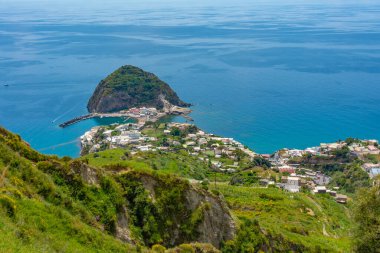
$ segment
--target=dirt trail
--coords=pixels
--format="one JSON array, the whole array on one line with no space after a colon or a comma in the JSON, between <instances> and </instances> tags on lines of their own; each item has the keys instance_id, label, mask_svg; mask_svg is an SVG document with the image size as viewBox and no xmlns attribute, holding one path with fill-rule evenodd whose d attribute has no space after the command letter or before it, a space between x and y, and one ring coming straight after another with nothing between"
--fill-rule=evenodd
<instances>
[{"instance_id":1,"label":"dirt trail","mask_svg":"<svg viewBox=\"0 0 380 253\"><path fill-rule=\"evenodd\" d=\"M326 236L331 236L327 233L326 229L326 226L324 222L323 224L323 235Z\"/></svg>"},{"instance_id":2,"label":"dirt trail","mask_svg":"<svg viewBox=\"0 0 380 253\"><path fill-rule=\"evenodd\" d=\"M307 196L307 197L317 208L321 213L322 211L323 217L323 224L322 231L324 236L328 236L330 237L329 233L326 231L326 227L327 219L324 212L323 211L322 207L313 199L311 197Z\"/></svg>"},{"instance_id":3,"label":"dirt trail","mask_svg":"<svg viewBox=\"0 0 380 253\"><path fill-rule=\"evenodd\" d=\"M321 206L313 199L311 197L307 196L308 199L317 207L319 211L323 212L323 210Z\"/></svg>"},{"instance_id":4,"label":"dirt trail","mask_svg":"<svg viewBox=\"0 0 380 253\"><path fill-rule=\"evenodd\" d=\"M8 167L5 167L0 176L0 187L3 187L4 181L7 173Z\"/></svg>"}]
</instances>

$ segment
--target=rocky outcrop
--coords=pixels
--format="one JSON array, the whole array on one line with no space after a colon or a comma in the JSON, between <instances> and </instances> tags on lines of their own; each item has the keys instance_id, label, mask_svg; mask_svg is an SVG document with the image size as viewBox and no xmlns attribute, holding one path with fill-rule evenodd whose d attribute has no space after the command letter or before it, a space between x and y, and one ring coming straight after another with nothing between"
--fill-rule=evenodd
<instances>
[{"instance_id":1,"label":"rocky outcrop","mask_svg":"<svg viewBox=\"0 0 380 253\"><path fill-rule=\"evenodd\" d=\"M162 99L163 96L173 106L187 107L190 105L181 100L168 84L162 81L155 75L134 66L128 65L119 68L99 83L94 93L90 99L87 106L89 112L105 113L118 111L135 107L154 107L161 110L164 106Z\"/></svg>"},{"instance_id":2,"label":"rocky outcrop","mask_svg":"<svg viewBox=\"0 0 380 253\"><path fill-rule=\"evenodd\" d=\"M84 182L91 185L96 185L99 183L99 179L97 170L93 168L82 162L78 161L73 161L71 164L72 173L80 175Z\"/></svg>"},{"instance_id":3,"label":"rocky outcrop","mask_svg":"<svg viewBox=\"0 0 380 253\"><path fill-rule=\"evenodd\" d=\"M204 190L197 188L190 184L188 184L185 191L183 192L185 208L193 213L197 211L203 212L201 213L202 219L198 224L194 234L196 234L194 241L202 243L208 243L218 248L220 247L222 242L225 241L232 240L236 233L236 225L224 200ZM140 180L145 188L149 193L150 197L154 200L156 196L155 190L163 184L159 179L145 174L140 176ZM184 242L179 231L173 231L171 239L171 245L177 245ZM166 186L170 188L170 185Z\"/></svg>"},{"instance_id":4,"label":"rocky outcrop","mask_svg":"<svg viewBox=\"0 0 380 253\"><path fill-rule=\"evenodd\" d=\"M202 205L207 204L207 208L203 208L203 220L199 224L197 230L198 237L196 241L205 243L209 243L219 248L221 243L221 242L231 240L234 238L236 231L236 226L234 221L231 216L228 208L223 200L206 192L199 189L195 190L192 186L185 194L186 198L186 203L188 207L192 210L194 210Z\"/></svg>"},{"instance_id":5,"label":"rocky outcrop","mask_svg":"<svg viewBox=\"0 0 380 253\"><path fill-rule=\"evenodd\" d=\"M129 226L129 221L127 211L127 209L124 205L122 209L117 215L116 232L116 237L121 240L129 243L133 243L133 242L130 229Z\"/></svg>"}]
</instances>

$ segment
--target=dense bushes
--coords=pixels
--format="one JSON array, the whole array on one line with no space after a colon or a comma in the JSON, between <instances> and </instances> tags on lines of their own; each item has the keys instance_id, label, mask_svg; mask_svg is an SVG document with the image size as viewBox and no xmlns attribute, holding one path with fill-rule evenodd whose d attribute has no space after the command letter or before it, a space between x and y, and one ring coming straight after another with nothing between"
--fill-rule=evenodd
<instances>
[{"instance_id":1,"label":"dense bushes","mask_svg":"<svg viewBox=\"0 0 380 253\"><path fill-rule=\"evenodd\" d=\"M16 203L11 197L4 194L1 194L0 197L0 207L3 207L6 211L9 216L12 217L15 215L16 209Z\"/></svg>"},{"instance_id":2,"label":"dense bushes","mask_svg":"<svg viewBox=\"0 0 380 253\"><path fill-rule=\"evenodd\" d=\"M245 218L241 218L242 222L241 226L235 239L227 242L222 246L222 251L226 253L243 253L247 252L251 253L257 252L267 243L261 231L258 223L256 220L252 220Z\"/></svg>"},{"instance_id":3,"label":"dense bushes","mask_svg":"<svg viewBox=\"0 0 380 253\"><path fill-rule=\"evenodd\" d=\"M134 227L133 230L139 238L143 239L147 245L160 244L167 246L171 246L186 241L190 241L197 237L196 230L199 222L203 220L203 213L208 207L207 205L201 206L193 212L186 207L186 202L184 194L188 187L188 183L173 176L155 174L154 178L147 173L140 173L132 171L118 176L118 180L123 187L124 191L124 195L128 202L128 206L130 211L130 218ZM153 186L144 186L142 181L149 182ZM151 188L151 192L146 192L146 187Z\"/></svg>"},{"instance_id":4,"label":"dense bushes","mask_svg":"<svg viewBox=\"0 0 380 253\"><path fill-rule=\"evenodd\" d=\"M18 146L19 139L11 135L7 135L6 143L0 141L0 160L3 164L8 165L9 177L22 188L23 194L31 198L42 198L51 204L63 207L74 215L78 215L88 224L94 226L99 226L99 222L108 233L115 234L117 213L123 204L123 198L121 190L113 179L101 176L100 187L85 184L80 174L82 163L78 161L72 161L66 158L61 160L53 157L37 156L32 158L28 155L35 152L24 152L19 156L13 149ZM12 210L9 199L4 198L4 206L7 202L7 209L11 212ZM31 162L38 161L35 165ZM28 157L23 157L26 153ZM39 159L43 157L44 161Z\"/></svg>"},{"instance_id":5,"label":"dense bushes","mask_svg":"<svg viewBox=\"0 0 380 253\"><path fill-rule=\"evenodd\" d=\"M251 166L255 167L256 166L262 167L265 168L271 168L272 165L271 164L268 160L260 156L255 156L251 164Z\"/></svg>"},{"instance_id":6,"label":"dense bushes","mask_svg":"<svg viewBox=\"0 0 380 253\"><path fill-rule=\"evenodd\" d=\"M244 171L246 172L241 172L231 177L229 184L232 185L239 185L250 186L259 182L259 178L256 172L252 171Z\"/></svg>"},{"instance_id":7,"label":"dense bushes","mask_svg":"<svg viewBox=\"0 0 380 253\"><path fill-rule=\"evenodd\" d=\"M356 225L353 238L354 244L354 248L355 252L362 253L374 253L379 252L380 246L380 186L379 182L370 189L361 189L358 193L356 197L356 201L354 209L354 220L356 221Z\"/></svg>"},{"instance_id":8,"label":"dense bushes","mask_svg":"<svg viewBox=\"0 0 380 253\"><path fill-rule=\"evenodd\" d=\"M358 163L354 163L350 165L349 165L345 168L343 172L337 172L333 174L332 179L330 185L337 186L349 193L353 193L357 190L363 187L368 187L370 186L370 182L368 174L362 169Z\"/></svg>"}]
</instances>

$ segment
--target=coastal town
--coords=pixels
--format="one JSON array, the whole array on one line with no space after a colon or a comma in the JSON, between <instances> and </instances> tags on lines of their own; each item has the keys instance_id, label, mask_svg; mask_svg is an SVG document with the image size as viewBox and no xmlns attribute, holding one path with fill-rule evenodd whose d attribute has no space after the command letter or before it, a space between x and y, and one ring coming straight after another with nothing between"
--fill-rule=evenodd
<instances>
[{"instance_id":1,"label":"coastal town","mask_svg":"<svg viewBox=\"0 0 380 253\"><path fill-rule=\"evenodd\" d=\"M367 140L349 139L332 143L322 143L318 146L302 149L282 149L272 154L257 154L241 143L231 138L220 137L203 131L192 124L171 122L166 123L139 120L137 123L115 124L108 126L98 126L85 133L81 138L82 154L95 153L104 150L121 148L129 150L132 156L141 152L177 152L181 150L203 162L209 166L211 170L233 176L252 167L253 161L259 157L269 162L269 169L277 174L268 177L266 173L261 173L258 178L257 187L277 187L289 192L295 193L307 190L314 194L328 193L339 203L347 203L348 196L339 193L339 187L329 187L331 177L320 170L308 168L297 162L306 157L315 157L323 159L333 158L335 153L342 150L351 156L363 160L362 169L372 178L380 174L380 166L376 161L370 162L372 156L376 157L380 155L378 140ZM158 112L152 108L133 108L125 112L141 118L150 119L157 116Z\"/></svg>"},{"instance_id":2,"label":"coastal town","mask_svg":"<svg viewBox=\"0 0 380 253\"><path fill-rule=\"evenodd\" d=\"M81 137L82 154L92 153L107 149L124 148L130 148L132 156L138 152L156 151L175 152L179 150L185 150L190 155L196 157L200 160L209 163L211 167L218 170L232 173L254 158L257 154L252 151L239 142L231 138L218 137L213 134L206 133L192 124L186 123L176 123L162 123L157 127L150 127L140 123L132 123L93 128Z\"/></svg>"},{"instance_id":3,"label":"coastal town","mask_svg":"<svg viewBox=\"0 0 380 253\"><path fill-rule=\"evenodd\" d=\"M339 187L328 187L331 178L320 171L304 168L301 164L295 163L304 157L318 157L327 160L330 158L335 158L336 153L344 152L348 155L357 158L361 161L361 169L367 173L371 179L380 175L380 165L377 160L380 156L379 144L377 140L362 140L349 138L345 141L340 141L333 143L322 143L318 146L307 148L303 150L297 149L283 149L276 152L272 155L268 154L262 154L263 157L267 158L276 169L282 174L286 173L288 176L282 176L281 181L275 185L291 192L298 192L303 188L308 188L313 194L327 193L334 197L338 203L346 203L348 196L338 193ZM265 179L260 182L265 185L273 185L276 183ZM373 162L368 162L374 157Z\"/></svg>"}]
</instances>

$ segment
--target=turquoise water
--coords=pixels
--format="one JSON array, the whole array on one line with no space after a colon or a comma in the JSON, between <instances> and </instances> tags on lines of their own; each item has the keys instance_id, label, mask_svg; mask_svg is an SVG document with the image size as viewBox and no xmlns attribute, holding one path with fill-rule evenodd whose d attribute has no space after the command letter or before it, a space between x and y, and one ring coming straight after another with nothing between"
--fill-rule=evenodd
<instances>
[{"instance_id":1,"label":"turquoise water","mask_svg":"<svg viewBox=\"0 0 380 253\"><path fill-rule=\"evenodd\" d=\"M303 148L351 136L380 139L380 4L369 1L358 4L346 1L294 1L268 2L236 1L192 1L191 5L183 1L112 1L105 3L98 1L88 1L84 4L68 1L57 3L50 1L0 1L0 125L18 133L36 149L51 154L78 156L79 152L78 137L94 125L110 123L93 119L60 130L57 124L86 112L86 103L98 82L115 69L124 64L133 64L155 73L174 88L183 100L194 104L192 116L198 126L210 132L235 138L258 152L267 153L283 147Z\"/></svg>"}]
</instances>

